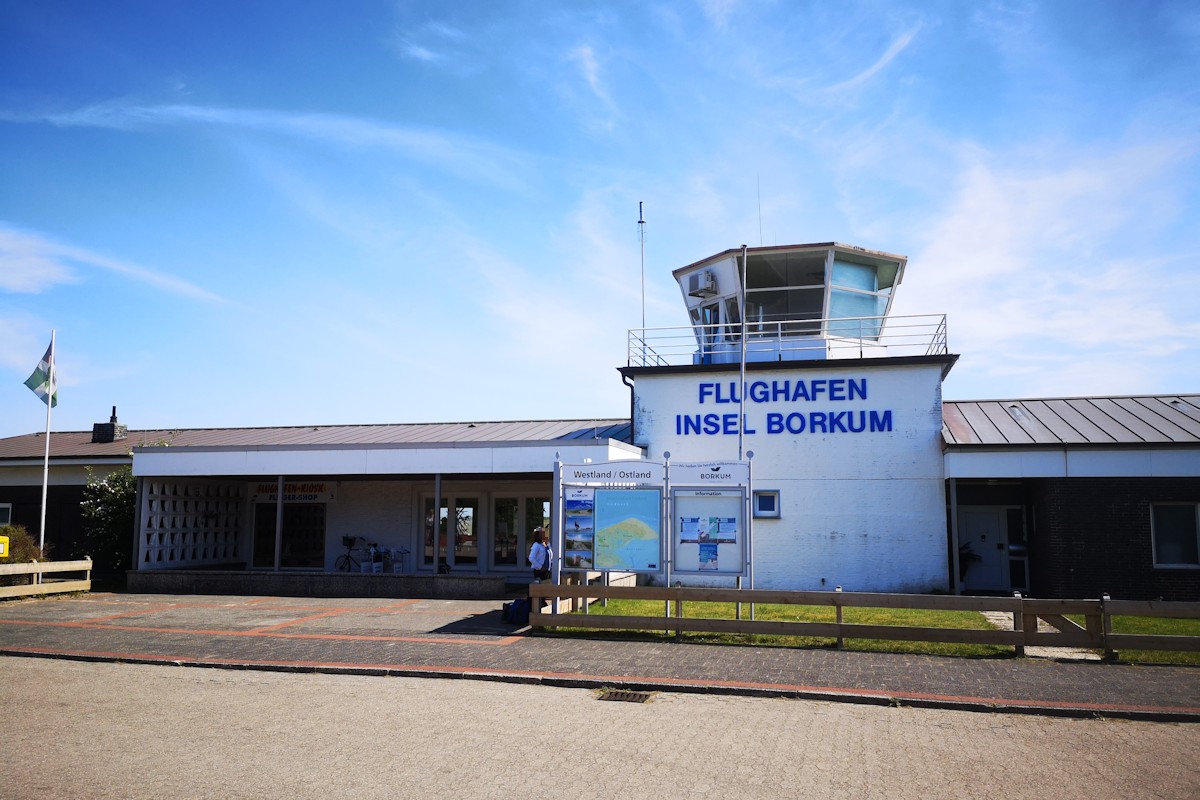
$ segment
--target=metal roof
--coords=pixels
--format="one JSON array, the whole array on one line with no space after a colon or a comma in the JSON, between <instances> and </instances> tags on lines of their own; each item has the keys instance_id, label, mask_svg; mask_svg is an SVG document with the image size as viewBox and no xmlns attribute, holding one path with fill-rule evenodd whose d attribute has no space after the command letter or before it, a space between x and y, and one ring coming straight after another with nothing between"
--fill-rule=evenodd
<instances>
[{"instance_id":1,"label":"metal roof","mask_svg":"<svg viewBox=\"0 0 1200 800\"><path fill-rule=\"evenodd\" d=\"M891 262L907 263L907 257L882 251L868 249L853 245L836 242L825 242L821 243L804 243L800 244L747 247L747 253L755 255L776 252L836 248L849 253L854 253L860 256ZM741 247L726 250L691 263L671 271L675 277L697 266L721 259L731 255L740 255L742 251Z\"/></svg>"},{"instance_id":2,"label":"metal roof","mask_svg":"<svg viewBox=\"0 0 1200 800\"><path fill-rule=\"evenodd\" d=\"M972 446L1010 446L1014 447L1063 446L1200 445L1200 395L1165 395L978 401L943 401L943 437L947 447Z\"/></svg>"},{"instance_id":3,"label":"metal roof","mask_svg":"<svg viewBox=\"0 0 1200 800\"><path fill-rule=\"evenodd\" d=\"M92 443L92 432L51 432L50 458L76 458L99 459L127 457L133 447L164 444L172 448L196 447L211 448L314 447L410 445L426 446L518 443L602 439L612 439L628 443L631 437L631 424L626 418L573 420L436 423L278 427L157 430L129 430L128 438L109 443ZM0 459L42 459L45 451L44 432L0 439Z\"/></svg>"},{"instance_id":4,"label":"metal roof","mask_svg":"<svg viewBox=\"0 0 1200 800\"><path fill-rule=\"evenodd\" d=\"M943 438L947 448L986 447L1200 445L1200 394L1184 395L1095 397L943 402ZM108 443L92 443L92 432L51 432L51 459L124 460L134 446L163 445L178 448L350 447L400 445L430 447L604 439L631 442L631 425L628 419L561 420L353 425L157 430L129 430L128 438ZM42 459L46 446L43 432L0 439L0 460Z\"/></svg>"}]
</instances>

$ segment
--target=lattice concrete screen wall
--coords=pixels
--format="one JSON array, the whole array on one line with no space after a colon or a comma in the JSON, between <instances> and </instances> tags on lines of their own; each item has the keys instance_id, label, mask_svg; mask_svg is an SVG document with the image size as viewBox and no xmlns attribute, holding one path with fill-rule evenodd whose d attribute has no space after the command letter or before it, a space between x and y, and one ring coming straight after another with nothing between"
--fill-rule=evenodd
<instances>
[{"instance_id":1,"label":"lattice concrete screen wall","mask_svg":"<svg viewBox=\"0 0 1200 800\"><path fill-rule=\"evenodd\" d=\"M242 484L147 481L142 499L139 569L153 569L211 565L245 561L245 555L239 552L241 522L245 488Z\"/></svg>"}]
</instances>

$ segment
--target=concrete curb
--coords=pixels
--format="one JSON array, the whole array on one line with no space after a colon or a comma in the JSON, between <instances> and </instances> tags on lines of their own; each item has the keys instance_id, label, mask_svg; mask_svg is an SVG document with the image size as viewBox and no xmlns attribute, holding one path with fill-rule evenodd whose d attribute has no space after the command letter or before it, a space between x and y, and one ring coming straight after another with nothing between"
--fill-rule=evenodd
<instances>
[{"instance_id":1,"label":"concrete curb","mask_svg":"<svg viewBox=\"0 0 1200 800\"><path fill-rule=\"evenodd\" d=\"M0 656L55 659L97 663L117 663L290 673L456 679L587 689L618 689L632 691L666 692L806 700L872 705L1087 719L1103 718L1155 722L1200 723L1200 709L1121 706L1110 704L1080 704L988 699L953 696L935 696L890 692L866 692L862 690L741 684L645 678L602 678L553 674L498 672L493 670L450 667L412 668L315 662L304 663L254 662L107 654L80 653L0 648Z\"/></svg>"}]
</instances>

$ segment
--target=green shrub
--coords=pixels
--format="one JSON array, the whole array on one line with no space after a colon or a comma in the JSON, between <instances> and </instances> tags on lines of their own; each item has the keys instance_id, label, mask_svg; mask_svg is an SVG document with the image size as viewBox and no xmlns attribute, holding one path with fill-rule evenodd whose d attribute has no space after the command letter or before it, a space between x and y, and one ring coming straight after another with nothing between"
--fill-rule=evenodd
<instances>
[{"instance_id":1,"label":"green shrub","mask_svg":"<svg viewBox=\"0 0 1200 800\"><path fill-rule=\"evenodd\" d=\"M43 553L38 547L37 543L24 527L19 525L5 525L0 527L0 536L8 537L9 541L8 555L0 558L0 563L26 563L36 560L43 561ZM0 586L24 585L29 583L29 576L25 575L0 576Z\"/></svg>"},{"instance_id":2,"label":"green shrub","mask_svg":"<svg viewBox=\"0 0 1200 800\"><path fill-rule=\"evenodd\" d=\"M120 574L128 567L133 537L136 499L136 479L127 465L105 475L101 475L88 468L89 477L81 507L83 518L83 534L76 548L78 557L91 556L95 572L101 574Z\"/></svg>"},{"instance_id":3,"label":"green shrub","mask_svg":"<svg viewBox=\"0 0 1200 800\"><path fill-rule=\"evenodd\" d=\"M34 538L27 531L24 526L16 525L5 525L0 527L0 536L9 537L9 554L5 557L0 557L0 563L24 563L36 560L43 561L43 554Z\"/></svg>"}]
</instances>

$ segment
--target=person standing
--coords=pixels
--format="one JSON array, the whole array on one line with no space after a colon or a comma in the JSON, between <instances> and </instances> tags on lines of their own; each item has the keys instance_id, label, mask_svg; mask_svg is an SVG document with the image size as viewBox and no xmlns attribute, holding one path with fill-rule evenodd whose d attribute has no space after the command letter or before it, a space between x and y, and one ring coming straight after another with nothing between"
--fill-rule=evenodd
<instances>
[{"instance_id":1,"label":"person standing","mask_svg":"<svg viewBox=\"0 0 1200 800\"><path fill-rule=\"evenodd\" d=\"M532 568L535 581L548 580L551 575L552 552L547 540L547 534L545 528L539 526L533 530L534 541L530 548L529 557L529 562Z\"/></svg>"},{"instance_id":2,"label":"person standing","mask_svg":"<svg viewBox=\"0 0 1200 800\"><path fill-rule=\"evenodd\" d=\"M534 541L530 548L529 560L533 573L533 582L538 583L551 578L552 551L548 544L546 528L539 526L533 530ZM539 598L538 609L540 610L546 603L545 598Z\"/></svg>"}]
</instances>

